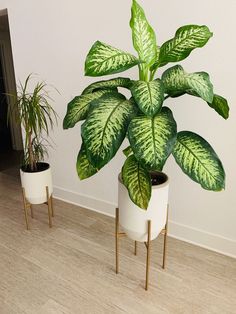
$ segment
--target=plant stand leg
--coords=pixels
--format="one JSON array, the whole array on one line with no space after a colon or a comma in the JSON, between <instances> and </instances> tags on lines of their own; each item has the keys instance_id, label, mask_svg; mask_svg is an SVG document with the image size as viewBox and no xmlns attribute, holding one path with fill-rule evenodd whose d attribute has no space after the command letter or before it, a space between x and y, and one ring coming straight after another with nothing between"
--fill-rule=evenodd
<instances>
[{"instance_id":1,"label":"plant stand leg","mask_svg":"<svg viewBox=\"0 0 236 314\"><path fill-rule=\"evenodd\" d=\"M115 227L115 241L117 242L115 242L116 258L116 274L118 274L119 270L119 208L116 208L116 212Z\"/></svg>"},{"instance_id":2,"label":"plant stand leg","mask_svg":"<svg viewBox=\"0 0 236 314\"><path fill-rule=\"evenodd\" d=\"M137 253L137 241L135 241L134 246L134 254L136 257Z\"/></svg>"},{"instance_id":3,"label":"plant stand leg","mask_svg":"<svg viewBox=\"0 0 236 314\"><path fill-rule=\"evenodd\" d=\"M146 265L146 279L145 288L146 292L148 290L149 280L149 276L150 260L151 244L151 220L148 220L148 236L147 243L145 243L146 245L147 250Z\"/></svg>"},{"instance_id":4,"label":"plant stand leg","mask_svg":"<svg viewBox=\"0 0 236 314\"><path fill-rule=\"evenodd\" d=\"M54 210L53 201L53 197L52 194L50 198L51 206L51 212L53 218L54 216Z\"/></svg>"},{"instance_id":5,"label":"plant stand leg","mask_svg":"<svg viewBox=\"0 0 236 314\"><path fill-rule=\"evenodd\" d=\"M167 215L165 228L164 233L164 237L163 252L163 261L162 268L165 269L166 263L166 257L167 241L168 225L168 218L169 204L167 207Z\"/></svg>"},{"instance_id":6,"label":"plant stand leg","mask_svg":"<svg viewBox=\"0 0 236 314\"><path fill-rule=\"evenodd\" d=\"M28 215L28 211L27 200L25 194L25 190L22 186L23 203L24 207L24 212L26 225L26 229L28 230L30 229L29 226Z\"/></svg>"},{"instance_id":7,"label":"plant stand leg","mask_svg":"<svg viewBox=\"0 0 236 314\"><path fill-rule=\"evenodd\" d=\"M35 218L34 217L33 207L32 204L30 204L31 216L31 218Z\"/></svg>"},{"instance_id":8,"label":"plant stand leg","mask_svg":"<svg viewBox=\"0 0 236 314\"><path fill-rule=\"evenodd\" d=\"M49 227L52 228L52 223L51 208L51 201L49 195L49 189L47 185L46 188L47 201L48 209L48 215L49 223Z\"/></svg>"}]
</instances>

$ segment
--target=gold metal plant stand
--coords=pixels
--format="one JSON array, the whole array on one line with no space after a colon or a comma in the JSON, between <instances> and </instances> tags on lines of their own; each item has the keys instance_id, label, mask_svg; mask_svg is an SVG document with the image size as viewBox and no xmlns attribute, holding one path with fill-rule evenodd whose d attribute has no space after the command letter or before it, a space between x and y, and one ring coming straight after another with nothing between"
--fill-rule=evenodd
<instances>
[{"instance_id":1,"label":"gold metal plant stand","mask_svg":"<svg viewBox=\"0 0 236 314\"><path fill-rule=\"evenodd\" d=\"M25 190L22 186L22 191L24 208L24 212L26 225L26 229L28 230L30 229L29 225L28 214L28 210L30 207L31 217L34 218L33 207L31 203L27 200L25 192ZM50 197L49 194L49 190L48 186L45 187L46 191L47 201L43 204L46 204L48 207L48 211L49 227L52 228L52 217L54 217L53 199L52 194Z\"/></svg>"},{"instance_id":2,"label":"gold metal plant stand","mask_svg":"<svg viewBox=\"0 0 236 314\"><path fill-rule=\"evenodd\" d=\"M116 208L115 232L115 240L116 260L116 274L120 273L119 272L119 238L120 238L127 235L123 232L119 232L119 208ZM146 261L146 275L145 288L146 292L148 290L149 280L150 259L151 247L151 220L148 220L148 233L147 242L144 242L145 246L147 250ZM163 254L162 267L164 269L165 269L166 263L166 254L167 242L168 222L168 206L167 208L167 217L165 227L161 232L164 236ZM138 245L137 241L134 241L134 255L137 255L137 251Z\"/></svg>"}]
</instances>

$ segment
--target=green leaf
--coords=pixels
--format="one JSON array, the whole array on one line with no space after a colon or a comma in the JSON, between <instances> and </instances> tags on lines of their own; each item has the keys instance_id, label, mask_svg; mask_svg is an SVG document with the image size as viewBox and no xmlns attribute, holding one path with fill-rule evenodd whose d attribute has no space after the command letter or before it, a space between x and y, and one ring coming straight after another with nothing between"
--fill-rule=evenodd
<instances>
[{"instance_id":1,"label":"green leaf","mask_svg":"<svg viewBox=\"0 0 236 314\"><path fill-rule=\"evenodd\" d=\"M204 25L203 26L195 25L187 25L179 28L176 32L175 37L169 40L162 45L160 51L159 60L152 66L153 70L159 66L163 66L170 62L177 62L182 60L189 56L190 52L196 48L203 47L213 35L210 31L208 27Z\"/></svg>"},{"instance_id":2,"label":"green leaf","mask_svg":"<svg viewBox=\"0 0 236 314\"><path fill-rule=\"evenodd\" d=\"M77 173L81 181L92 176L98 172L98 171L89 161L87 157L85 147L83 143L82 145L77 158L76 167Z\"/></svg>"},{"instance_id":3,"label":"green leaf","mask_svg":"<svg viewBox=\"0 0 236 314\"><path fill-rule=\"evenodd\" d=\"M176 138L177 126L170 109L166 107L163 107L160 113L153 117L142 116L138 116L132 119L129 125L128 132L128 137L134 154L138 161L139 161L150 170L162 170L163 167L168 157L172 151Z\"/></svg>"},{"instance_id":4,"label":"green leaf","mask_svg":"<svg viewBox=\"0 0 236 314\"><path fill-rule=\"evenodd\" d=\"M165 93L172 97L176 97L185 93L191 91L196 94L204 100L211 103L214 95L213 90L213 86L210 80L209 75L205 72L197 72L188 74L184 70L179 64L168 69L163 73L162 78Z\"/></svg>"},{"instance_id":5,"label":"green leaf","mask_svg":"<svg viewBox=\"0 0 236 314\"><path fill-rule=\"evenodd\" d=\"M145 61L149 67L155 62L157 56L156 37L155 33L152 28L149 24L147 20L144 12L140 5L134 0L133 1L131 12L131 17L130 26L132 30L132 35L134 48L135 48L139 55L140 60Z\"/></svg>"},{"instance_id":6,"label":"green leaf","mask_svg":"<svg viewBox=\"0 0 236 314\"><path fill-rule=\"evenodd\" d=\"M212 102L213 100L214 95L213 90L213 86L211 82L210 83L210 78L208 74L205 72L194 72L196 73L187 74L186 77L186 82L189 87L194 91L204 100L208 102Z\"/></svg>"},{"instance_id":7,"label":"green leaf","mask_svg":"<svg viewBox=\"0 0 236 314\"><path fill-rule=\"evenodd\" d=\"M67 108L67 112L64 118L63 123L63 128L66 129L74 127L75 124L80 121L86 119L87 115L89 111L90 105L92 101L98 99L105 94L111 92L110 90L99 90L97 92L79 96L76 96L73 100L69 102Z\"/></svg>"},{"instance_id":8,"label":"green leaf","mask_svg":"<svg viewBox=\"0 0 236 314\"><path fill-rule=\"evenodd\" d=\"M133 102L125 99L124 95L118 94L106 95L93 102L93 109L84 123L81 128L83 141L85 143L87 155L90 161L96 168L100 169L113 158L119 148L125 137L129 122L135 113L136 108Z\"/></svg>"},{"instance_id":9,"label":"green leaf","mask_svg":"<svg viewBox=\"0 0 236 314\"><path fill-rule=\"evenodd\" d=\"M185 77L186 79L186 74L184 70L181 65L178 65L171 67L164 72L163 72L161 80L162 80L164 88L164 92L170 96L171 97L175 97L182 94L186 93L186 90L189 89L189 85L188 87Z\"/></svg>"},{"instance_id":10,"label":"green leaf","mask_svg":"<svg viewBox=\"0 0 236 314\"><path fill-rule=\"evenodd\" d=\"M164 92L171 97L178 97L186 93L195 96L200 97L207 102L209 106L225 119L229 118L229 108L227 100L223 97L213 93L213 87L208 74L204 72L199 72L188 74L184 70L179 64L168 69L164 72L162 76L162 80L164 88Z\"/></svg>"},{"instance_id":11,"label":"green leaf","mask_svg":"<svg viewBox=\"0 0 236 314\"><path fill-rule=\"evenodd\" d=\"M122 169L122 179L124 184L127 188L131 199L136 205L143 209L147 209L149 201L151 197L152 186L151 185L151 178L149 173L136 159L133 154L126 159L126 160Z\"/></svg>"},{"instance_id":12,"label":"green leaf","mask_svg":"<svg viewBox=\"0 0 236 314\"><path fill-rule=\"evenodd\" d=\"M133 153L131 146L129 146L123 150L123 154L127 157Z\"/></svg>"},{"instance_id":13,"label":"green leaf","mask_svg":"<svg viewBox=\"0 0 236 314\"><path fill-rule=\"evenodd\" d=\"M225 119L228 119L229 115L229 108L227 100L223 97L215 94L213 99L212 103L208 103L208 105L212 108L220 115Z\"/></svg>"},{"instance_id":14,"label":"green leaf","mask_svg":"<svg viewBox=\"0 0 236 314\"><path fill-rule=\"evenodd\" d=\"M97 40L90 50L87 56L85 63L85 76L100 76L113 74L121 72L126 70L140 63L140 61L134 56L130 54L106 44Z\"/></svg>"},{"instance_id":15,"label":"green leaf","mask_svg":"<svg viewBox=\"0 0 236 314\"><path fill-rule=\"evenodd\" d=\"M155 115L158 111L160 111L162 104L164 100L164 87L160 79L159 79L152 81L148 82L142 81L134 81L131 87L131 92L134 99L141 111L146 115L151 116Z\"/></svg>"},{"instance_id":16,"label":"green leaf","mask_svg":"<svg viewBox=\"0 0 236 314\"><path fill-rule=\"evenodd\" d=\"M219 191L225 188L225 173L222 164L217 155L213 149L207 141L200 136L192 132L187 131L183 131L178 133L176 142L173 151L173 155L178 165L180 166L184 173L188 175L191 179L200 184L203 188L208 190Z\"/></svg>"},{"instance_id":17,"label":"green leaf","mask_svg":"<svg viewBox=\"0 0 236 314\"><path fill-rule=\"evenodd\" d=\"M118 78L96 82L91 84L86 88L84 90L82 93L82 94L86 94L91 93L99 89L109 88L112 89L116 90L117 87L120 87L129 88L131 81L129 78L125 78L119 77Z\"/></svg>"}]
</instances>

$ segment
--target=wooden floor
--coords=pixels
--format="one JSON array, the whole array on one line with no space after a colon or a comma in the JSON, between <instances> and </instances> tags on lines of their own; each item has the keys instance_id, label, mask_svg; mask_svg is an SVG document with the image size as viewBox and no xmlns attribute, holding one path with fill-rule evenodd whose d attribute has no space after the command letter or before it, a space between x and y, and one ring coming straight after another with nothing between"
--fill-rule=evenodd
<instances>
[{"instance_id":1,"label":"wooden floor","mask_svg":"<svg viewBox=\"0 0 236 314\"><path fill-rule=\"evenodd\" d=\"M9 172L0 173L0 314L74 314L122 313L135 314L184 313L188 314L197 313L217 313L221 314L236 313L236 260L174 239L168 239L167 268L164 272L161 267L162 249L162 236L153 242L150 275L150 287L148 293L144 289L145 267L145 246L139 243L138 256L133 256L133 242L128 239L123 239L121 245L120 262L120 274L116 275L114 271L114 219L105 216L94 212L55 200L55 209L56 215L53 228L49 230L47 222L47 210L45 205L35 207L35 220L30 220L31 230L26 232L23 215L20 186L13 173Z\"/></svg>"}]
</instances>

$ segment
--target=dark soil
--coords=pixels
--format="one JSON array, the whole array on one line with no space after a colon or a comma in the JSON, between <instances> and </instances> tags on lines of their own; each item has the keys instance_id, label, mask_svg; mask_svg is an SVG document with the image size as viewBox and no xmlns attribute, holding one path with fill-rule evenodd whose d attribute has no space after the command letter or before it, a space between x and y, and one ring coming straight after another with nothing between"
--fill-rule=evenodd
<instances>
[{"instance_id":1,"label":"dark soil","mask_svg":"<svg viewBox=\"0 0 236 314\"><path fill-rule=\"evenodd\" d=\"M49 164L44 162L41 162L37 163L37 169L32 171L33 170L31 170L29 165L25 166L22 166L21 169L22 171L30 173L35 173L44 171L48 169L49 169Z\"/></svg>"},{"instance_id":2,"label":"dark soil","mask_svg":"<svg viewBox=\"0 0 236 314\"><path fill-rule=\"evenodd\" d=\"M160 185L161 184L165 183L168 179L167 175L163 174L165 173L159 172L152 172L150 173L151 177L152 186Z\"/></svg>"}]
</instances>

